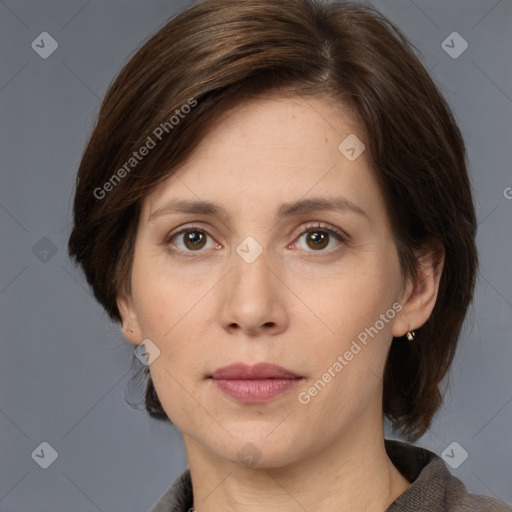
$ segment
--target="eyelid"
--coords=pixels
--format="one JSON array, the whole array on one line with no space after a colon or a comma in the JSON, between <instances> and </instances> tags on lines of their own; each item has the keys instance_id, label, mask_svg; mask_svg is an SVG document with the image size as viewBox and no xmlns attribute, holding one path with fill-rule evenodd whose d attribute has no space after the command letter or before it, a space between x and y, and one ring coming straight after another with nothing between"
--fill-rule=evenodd
<instances>
[{"instance_id":1,"label":"eyelid","mask_svg":"<svg viewBox=\"0 0 512 512\"><path fill-rule=\"evenodd\" d=\"M308 232L315 229L326 231L326 232L337 235L341 240L345 241L349 239L348 234L336 227L326 223L322 222L315 221L307 224L301 227L297 237L299 237Z\"/></svg>"},{"instance_id":2,"label":"eyelid","mask_svg":"<svg viewBox=\"0 0 512 512\"><path fill-rule=\"evenodd\" d=\"M206 229L203 228L198 225L192 224L189 224L181 226L180 227L166 235L164 242L166 244L170 243L171 240L178 235L182 234L183 232L196 230L199 231L203 232L207 234L211 237Z\"/></svg>"}]
</instances>

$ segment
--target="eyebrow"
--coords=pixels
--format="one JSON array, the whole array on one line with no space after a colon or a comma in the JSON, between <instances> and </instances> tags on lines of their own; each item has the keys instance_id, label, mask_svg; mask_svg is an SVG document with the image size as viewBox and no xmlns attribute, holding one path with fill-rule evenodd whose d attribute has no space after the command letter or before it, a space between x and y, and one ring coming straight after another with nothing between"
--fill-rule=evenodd
<instances>
[{"instance_id":1,"label":"eyebrow","mask_svg":"<svg viewBox=\"0 0 512 512\"><path fill-rule=\"evenodd\" d=\"M355 204L347 199L342 197L330 198L319 198L302 199L295 202L283 203L276 214L279 219L322 211L347 212L353 213L365 217L369 220L369 216L365 211ZM148 222L152 222L156 218L163 215L183 213L216 216L229 220L230 216L226 209L220 204L208 201L194 200L170 200L149 215Z\"/></svg>"}]
</instances>

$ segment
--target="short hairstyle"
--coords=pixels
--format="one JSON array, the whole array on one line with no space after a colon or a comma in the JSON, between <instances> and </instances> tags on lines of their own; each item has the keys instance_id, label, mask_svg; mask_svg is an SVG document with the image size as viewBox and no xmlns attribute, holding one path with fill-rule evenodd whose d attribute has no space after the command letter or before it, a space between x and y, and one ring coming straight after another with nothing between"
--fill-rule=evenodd
<instances>
[{"instance_id":1,"label":"short hairstyle","mask_svg":"<svg viewBox=\"0 0 512 512\"><path fill-rule=\"evenodd\" d=\"M158 183L173 174L229 109L259 95L272 94L327 97L348 109L361 127L369 165L381 191L392 226L403 277L417 277L422 251L438 246L437 257L444 251L444 263L436 304L428 321L419 329L414 342L394 337L386 362L383 387L383 413L408 440L414 441L426 432L443 400L439 387L452 362L460 330L473 295L477 265L476 219L466 164L465 145L450 108L402 32L375 8L360 4L312 0L204 0L175 17L146 42L125 65L106 94L78 170L73 211L74 223L68 246L70 256L82 267L96 297L113 321L121 321L115 298L123 290L129 293L134 244L142 200ZM151 417L168 420L149 375L144 402ZM140 159L133 156L144 146L148 149Z\"/></svg>"}]
</instances>

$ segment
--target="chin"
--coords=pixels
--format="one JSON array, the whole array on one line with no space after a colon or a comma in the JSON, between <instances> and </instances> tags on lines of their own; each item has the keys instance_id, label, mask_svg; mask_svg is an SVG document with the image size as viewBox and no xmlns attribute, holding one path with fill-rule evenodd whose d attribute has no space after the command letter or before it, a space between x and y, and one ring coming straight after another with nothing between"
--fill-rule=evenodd
<instances>
[{"instance_id":1,"label":"chin","mask_svg":"<svg viewBox=\"0 0 512 512\"><path fill-rule=\"evenodd\" d=\"M259 469L283 467L296 461L300 455L300 448L297 444L297 441L284 431L280 436L273 435L271 440L268 435L276 425L275 423L271 428L262 428L260 432L234 434L231 430L230 433L234 436L229 438L227 444L223 444L211 446L212 451L218 456L238 466Z\"/></svg>"}]
</instances>

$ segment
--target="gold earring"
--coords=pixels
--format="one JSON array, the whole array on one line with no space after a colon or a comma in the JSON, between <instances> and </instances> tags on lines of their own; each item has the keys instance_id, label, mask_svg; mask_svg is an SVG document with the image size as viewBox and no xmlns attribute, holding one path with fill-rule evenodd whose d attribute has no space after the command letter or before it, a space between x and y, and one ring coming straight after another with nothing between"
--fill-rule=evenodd
<instances>
[{"instance_id":1,"label":"gold earring","mask_svg":"<svg viewBox=\"0 0 512 512\"><path fill-rule=\"evenodd\" d=\"M416 334L414 330L412 331L408 331L406 334L406 336L409 341L413 341L415 338Z\"/></svg>"}]
</instances>

